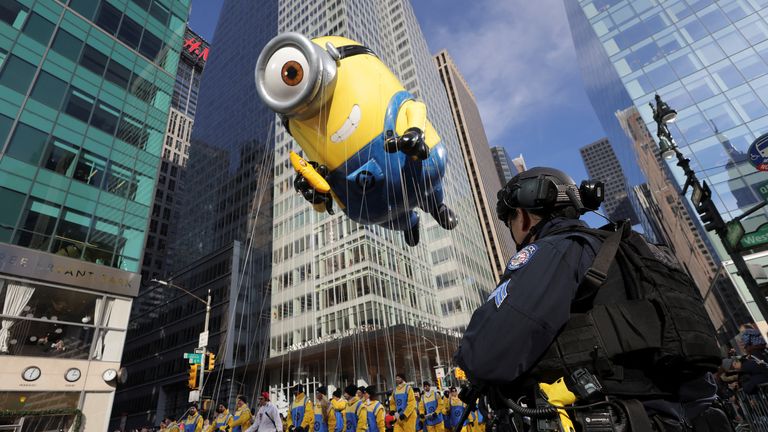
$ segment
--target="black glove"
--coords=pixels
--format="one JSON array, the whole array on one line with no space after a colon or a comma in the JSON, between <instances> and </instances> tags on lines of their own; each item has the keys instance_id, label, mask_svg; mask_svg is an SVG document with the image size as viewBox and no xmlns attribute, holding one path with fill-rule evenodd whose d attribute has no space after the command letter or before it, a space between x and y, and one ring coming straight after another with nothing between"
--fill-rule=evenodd
<instances>
[{"instance_id":1,"label":"black glove","mask_svg":"<svg viewBox=\"0 0 768 432\"><path fill-rule=\"evenodd\" d=\"M436 418L437 414L436 413L432 413L428 415L430 420L434 420Z\"/></svg>"},{"instance_id":2,"label":"black glove","mask_svg":"<svg viewBox=\"0 0 768 432\"><path fill-rule=\"evenodd\" d=\"M405 414L404 413L400 413L399 415L399 419L401 420L405 420L406 418Z\"/></svg>"},{"instance_id":3,"label":"black glove","mask_svg":"<svg viewBox=\"0 0 768 432\"><path fill-rule=\"evenodd\" d=\"M424 142L425 138L425 134L420 128L416 127L411 127L404 132L399 138L399 147L404 150L408 150L414 148L419 144Z\"/></svg>"},{"instance_id":4,"label":"black glove","mask_svg":"<svg viewBox=\"0 0 768 432\"><path fill-rule=\"evenodd\" d=\"M294 425L290 425L288 429L288 431L292 432L296 430L296 427Z\"/></svg>"},{"instance_id":5,"label":"black glove","mask_svg":"<svg viewBox=\"0 0 768 432\"><path fill-rule=\"evenodd\" d=\"M389 415L394 416L395 416L396 412L394 411L389 411Z\"/></svg>"}]
</instances>

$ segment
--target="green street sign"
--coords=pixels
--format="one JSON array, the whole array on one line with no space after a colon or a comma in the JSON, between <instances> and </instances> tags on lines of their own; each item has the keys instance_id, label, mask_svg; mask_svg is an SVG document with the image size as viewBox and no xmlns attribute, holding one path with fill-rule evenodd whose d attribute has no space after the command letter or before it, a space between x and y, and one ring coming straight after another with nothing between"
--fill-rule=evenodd
<instances>
[{"instance_id":1,"label":"green street sign","mask_svg":"<svg viewBox=\"0 0 768 432\"><path fill-rule=\"evenodd\" d=\"M740 221L731 221L726 224L726 241L731 249L738 249L740 242L744 236L745 231Z\"/></svg>"},{"instance_id":2,"label":"green street sign","mask_svg":"<svg viewBox=\"0 0 768 432\"><path fill-rule=\"evenodd\" d=\"M768 182L762 184L757 187L760 194L763 198L764 200L768 200Z\"/></svg>"},{"instance_id":3,"label":"green street sign","mask_svg":"<svg viewBox=\"0 0 768 432\"><path fill-rule=\"evenodd\" d=\"M745 234L742 238L740 243L742 247L746 248L750 248L758 246L763 244L768 243L768 224L764 224L755 231Z\"/></svg>"},{"instance_id":4,"label":"green street sign","mask_svg":"<svg viewBox=\"0 0 768 432\"><path fill-rule=\"evenodd\" d=\"M189 359L189 363L192 364L202 364L202 360L203 356L202 354L192 353L184 353L184 357L185 359Z\"/></svg>"}]
</instances>

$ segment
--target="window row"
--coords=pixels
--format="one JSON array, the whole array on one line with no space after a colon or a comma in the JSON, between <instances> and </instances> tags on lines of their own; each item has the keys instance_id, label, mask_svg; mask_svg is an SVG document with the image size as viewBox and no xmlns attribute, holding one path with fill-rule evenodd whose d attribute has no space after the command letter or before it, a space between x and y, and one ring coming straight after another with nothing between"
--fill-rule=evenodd
<instances>
[{"instance_id":1,"label":"window row","mask_svg":"<svg viewBox=\"0 0 768 432\"><path fill-rule=\"evenodd\" d=\"M13 224L17 224L13 238L7 238L4 234L2 240L33 249L40 250L130 271L137 271L137 259L140 254L144 238L143 230L114 222L115 217L109 219L89 213L87 200L73 195L68 197L66 206L34 197L29 197L25 202L23 194L0 187L0 197L6 205L0 218L0 226L5 234L13 229ZM100 209L99 214L111 211L106 208ZM117 209L113 216L119 217ZM15 221L20 215L20 221Z\"/></svg>"},{"instance_id":2,"label":"window row","mask_svg":"<svg viewBox=\"0 0 768 432\"><path fill-rule=\"evenodd\" d=\"M81 65L101 78L103 78L122 89L127 91L147 103L153 103L158 92L162 93L156 85L143 77L137 72L132 71L112 58L74 36L65 30L59 29L51 47L51 49L72 61Z\"/></svg>"},{"instance_id":3,"label":"window row","mask_svg":"<svg viewBox=\"0 0 768 432\"><path fill-rule=\"evenodd\" d=\"M162 65L169 46L163 44L162 40L138 23L104 0L71 0L70 7L92 21L106 32L114 36L152 61L160 65Z\"/></svg>"}]
</instances>

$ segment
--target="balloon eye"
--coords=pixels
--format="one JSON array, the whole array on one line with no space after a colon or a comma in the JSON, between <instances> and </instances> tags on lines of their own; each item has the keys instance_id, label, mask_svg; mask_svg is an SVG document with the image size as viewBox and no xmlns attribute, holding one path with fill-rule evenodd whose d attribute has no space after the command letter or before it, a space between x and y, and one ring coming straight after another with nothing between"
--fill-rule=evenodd
<instances>
[{"instance_id":1,"label":"balloon eye","mask_svg":"<svg viewBox=\"0 0 768 432\"><path fill-rule=\"evenodd\" d=\"M292 60L285 63L282 68L281 75L282 79L284 83L290 86L295 86L302 82L304 73L303 68L300 63Z\"/></svg>"}]
</instances>

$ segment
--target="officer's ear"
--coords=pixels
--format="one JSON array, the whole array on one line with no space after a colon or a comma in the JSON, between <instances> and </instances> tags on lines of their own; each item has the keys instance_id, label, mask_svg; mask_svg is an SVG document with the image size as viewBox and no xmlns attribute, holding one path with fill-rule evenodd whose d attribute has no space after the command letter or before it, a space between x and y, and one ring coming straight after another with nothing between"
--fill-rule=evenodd
<instances>
[{"instance_id":1,"label":"officer's ear","mask_svg":"<svg viewBox=\"0 0 768 432\"><path fill-rule=\"evenodd\" d=\"M522 218L523 225L522 227L523 231L527 231L526 232L530 230L532 226L531 219L530 215L528 211L523 209L519 209L519 212Z\"/></svg>"}]
</instances>

